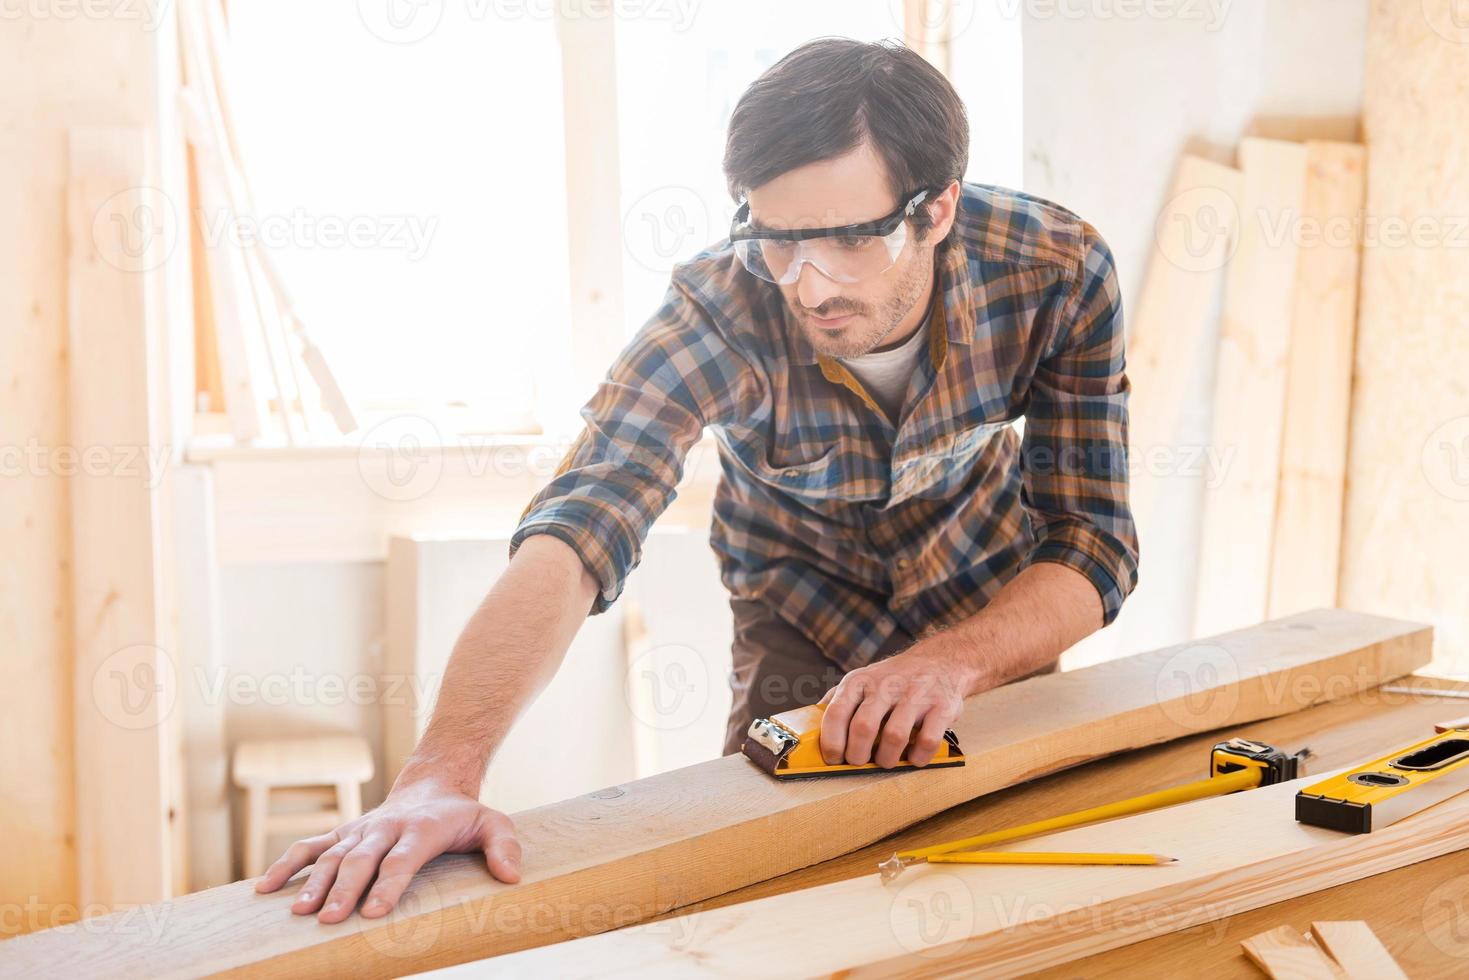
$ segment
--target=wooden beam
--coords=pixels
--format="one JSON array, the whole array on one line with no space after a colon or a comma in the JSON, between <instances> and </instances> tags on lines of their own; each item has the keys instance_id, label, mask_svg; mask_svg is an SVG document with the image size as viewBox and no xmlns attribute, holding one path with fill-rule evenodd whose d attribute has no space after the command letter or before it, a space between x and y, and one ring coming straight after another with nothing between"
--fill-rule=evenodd
<instances>
[{"instance_id":1,"label":"wooden beam","mask_svg":"<svg viewBox=\"0 0 1469 980\"><path fill-rule=\"evenodd\" d=\"M1245 939L1241 945L1248 958L1273 980L1346 980L1347 975L1332 957L1311 939L1290 925L1283 925Z\"/></svg>"},{"instance_id":2,"label":"wooden beam","mask_svg":"<svg viewBox=\"0 0 1469 980\"><path fill-rule=\"evenodd\" d=\"M1388 951L1377 935L1364 920L1316 921L1311 924L1311 934L1317 945L1326 951L1342 968L1347 975L1355 980L1407 980L1407 976Z\"/></svg>"},{"instance_id":3,"label":"wooden beam","mask_svg":"<svg viewBox=\"0 0 1469 980\"><path fill-rule=\"evenodd\" d=\"M1352 608L1396 611L1436 622L1439 628L1437 673L1469 669L1469 576L1464 575L1465 519L1469 511L1469 332L1463 323L1469 288L1469 139L1457 102L1428 94L1469 91L1469 34L1459 21L1461 6L1449 0L1426 0L1418 5L1374 2L1370 8L1364 93L1368 225L1363 253L1339 600Z\"/></svg>"},{"instance_id":4,"label":"wooden beam","mask_svg":"<svg viewBox=\"0 0 1469 980\"><path fill-rule=\"evenodd\" d=\"M82 904L112 907L158 901L172 893L174 768L177 730L169 719L177 691L175 667L164 643L160 495L164 422L155 396L157 319L153 310L152 277L166 256L161 195L147 186L143 130L83 127L69 132L68 301L71 441L81 467L71 481L75 651L74 684L75 781L79 891Z\"/></svg>"},{"instance_id":5,"label":"wooden beam","mask_svg":"<svg viewBox=\"0 0 1469 980\"><path fill-rule=\"evenodd\" d=\"M1006 845L1013 850L1161 850L1179 859L1173 864L1144 868L988 867L982 869L916 868L886 887L876 874L691 915L443 971L442 976L670 977L759 975L778 957L782 975L868 976L981 974L1003 978L1066 963L1080 956L1164 934L1469 847L1469 795L1460 796L1372 835L1351 835L1295 822L1293 797L1312 777Z\"/></svg>"},{"instance_id":6,"label":"wooden beam","mask_svg":"<svg viewBox=\"0 0 1469 980\"><path fill-rule=\"evenodd\" d=\"M1127 374L1132 387L1129 404L1131 501L1146 548L1146 531L1153 526L1156 502L1164 486L1177 485L1183 450L1177 444L1192 365L1203 350L1205 339L1217 313L1220 287L1237 231L1243 177L1239 170L1187 155L1180 161L1167 201L1155 224L1155 246L1127 338Z\"/></svg>"},{"instance_id":7,"label":"wooden beam","mask_svg":"<svg viewBox=\"0 0 1469 980\"><path fill-rule=\"evenodd\" d=\"M399 911L383 920L350 919L336 928L288 914L295 887L261 897L244 882L181 898L170 904L151 932L99 924L81 934L42 933L6 945L21 970L29 963L82 973L102 968L115 977L254 970L277 976L316 975L347 969L364 976L394 975L532 947L624 925L850 851L962 801L1096 758L1224 726L1286 714L1405 675L1428 657L1432 631L1425 626L1325 609L1215 638L1014 684L970 699L956 728L970 761L964 768L789 783L773 781L740 756L731 756L514 815L526 855L524 880L514 887L491 881L480 857L454 856L438 859L416 879Z\"/></svg>"},{"instance_id":8,"label":"wooden beam","mask_svg":"<svg viewBox=\"0 0 1469 980\"><path fill-rule=\"evenodd\" d=\"M1207 635L1261 621L1266 615L1286 387L1286 368L1294 304L1298 239L1307 157L1301 144L1253 138L1241 141L1239 156L1244 176L1239 243L1227 272L1215 390L1212 443L1216 452L1226 454L1222 474L1215 485L1205 489L1194 635Z\"/></svg>"},{"instance_id":9,"label":"wooden beam","mask_svg":"<svg viewBox=\"0 0 1469 980\"><path fill-rule=\"evenodd\" d=\"M181 891L193 891L234 881L228 752L225 731L226 699L210 695L227 674L221 627L222 614L217 553L213 473L208 465L184 464L173 475L172 515L177 589L177 624L179 669L182 679L178 709L187 789L189 886Z\"/></svg>"},{"instance_id":10,"label":"wooden beam","mask_svg":"<svg viewBox=\"0 0 1469 980\"><path fill-rule=\"evenodd\" d=\"M1302 242L1297 264L1287 372L1279 486L1271 548L1268 615L1273 618L1312 608L1336 605L1359 270L1365 155L1362 145L1313 140L1306 143L1307 171L1301 219Z\"/></svg>"},{"instance_id":11,"label":"wooden beam","mask_svg":"<svg viewBox=\"0 0 1469 980\"><path fill-rule=\"evenodd\" d=\"M579 406L596 389L628 336L625 324L623 263L627 248L623 226L618 100L616 86L606 82L616 77L615 19L600 14L598 0L568 0L555 6L557 38L561 49L568 275L571 359L563 369L536 373L536 384L546 390L538 407L541 421L559 425L563 414Z\"/></svg>"}]
</instances>

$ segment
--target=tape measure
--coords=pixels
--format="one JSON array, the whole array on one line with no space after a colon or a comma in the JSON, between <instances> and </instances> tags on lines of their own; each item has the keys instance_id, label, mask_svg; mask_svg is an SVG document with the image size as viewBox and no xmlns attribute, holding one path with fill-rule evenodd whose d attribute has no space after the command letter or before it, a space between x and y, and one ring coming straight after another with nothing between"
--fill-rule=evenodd
<instances>
[{"instance_id":1,"label":"tape measure","mask_svg":"<svg viewBox=\"0 0 1469 980\"><path fill-rule=\"evenodd\" d=\"M1354 833L1368 833L1386 826L1469 789L1469 729L1452 729L1302 789L1296 795L1296 820L1307 824Z\"/></svg>"}]
</instances>

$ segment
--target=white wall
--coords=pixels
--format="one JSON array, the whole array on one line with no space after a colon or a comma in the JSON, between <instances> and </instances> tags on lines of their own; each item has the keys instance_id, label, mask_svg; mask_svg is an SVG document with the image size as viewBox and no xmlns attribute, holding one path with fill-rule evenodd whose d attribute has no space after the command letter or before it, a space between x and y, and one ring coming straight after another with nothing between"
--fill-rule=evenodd
<instances>
[{"instance_id":1,"label":"white wall","mask_svg":"<svg viewBox=\"0 0 1469 980\"><path fill-rule=\"evenodd\" d=\"M1164 203L1175 163L1185 151L1231 164L1240 137L1359 139L1367 0L1245 0L1143 5L1156 10L1176 9L1182 16L1124 18L1114 13L1125 5L1094 1L1027 5L1023 26L1024 124L1024 189L1067 206L1095 225L1115 252L1126 311L1135 305L1152 244L1154 219ZM1138 588L1114 626L1087 644L1084 660L1153 648L1189 638L1197 561L1202 478L1180 478L1160 506L1151 550L1142 555ZM1192 369L1182 440L1203 446L1209 440L1214 358L1206 356Z\"/></svg>"}]
</instances>

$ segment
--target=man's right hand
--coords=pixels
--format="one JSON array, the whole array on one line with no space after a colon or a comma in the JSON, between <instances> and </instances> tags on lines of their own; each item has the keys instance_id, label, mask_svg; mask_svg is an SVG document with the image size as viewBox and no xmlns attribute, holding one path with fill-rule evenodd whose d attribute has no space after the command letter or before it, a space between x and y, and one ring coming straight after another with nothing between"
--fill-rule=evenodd
<instances>
[{"instance_id":1,"label":"man's right hand","mask_svg":"<svg viewBox=\"0 0 1469 980\"><path fill-rule=\"evenodd\" d=\"M371 888L361 910L367 919L386 915L396 904L418 870L438 854L483 851L491 873L502 882L515 883L520 879L521 850L510 819L449 784L430 777L406 783L401 779L380 807L328 833L295 842L256 883L257 893L274 892L300 870L315 863L291 910L300 915L316 913L323 924L347 919L370 884Z\"/></svg>"}]
</instances>

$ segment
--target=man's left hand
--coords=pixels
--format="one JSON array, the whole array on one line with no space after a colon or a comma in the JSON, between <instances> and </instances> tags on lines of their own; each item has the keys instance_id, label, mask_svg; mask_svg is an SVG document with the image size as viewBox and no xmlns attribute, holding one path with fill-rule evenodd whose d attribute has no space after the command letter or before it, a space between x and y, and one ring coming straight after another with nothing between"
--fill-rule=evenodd
<instances>
[{"instance_id":1,"label":"man's left hand","mask_svg":"<svg viewBox=\"0 0 1469 980\"><path fill-rule=\"evenodd\" d=\"M936 636L919 641L902 652L877 663L851 671L821 699L826 708L821 727L820 746L825 761L831 766L843 762L859 766L870 761L889 769L902 760L911 740L913 747L907 758L918 767L931 761L942 742L944 733L958 717L964 698L980 689L979 673L946 637Z\"/></svg>"}]
</instances>

